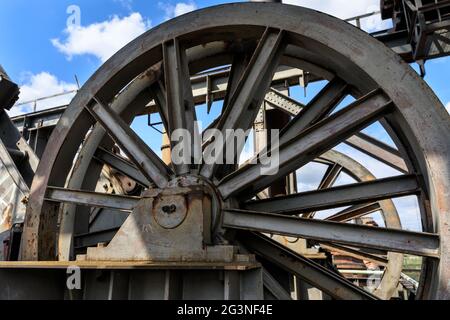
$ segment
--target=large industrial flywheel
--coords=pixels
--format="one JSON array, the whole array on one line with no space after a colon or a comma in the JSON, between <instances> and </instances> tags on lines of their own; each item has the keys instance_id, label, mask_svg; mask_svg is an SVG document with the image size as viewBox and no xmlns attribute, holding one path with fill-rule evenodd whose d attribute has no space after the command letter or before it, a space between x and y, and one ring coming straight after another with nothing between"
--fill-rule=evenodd
<instances>
[{"instance_id":1,"label":"large industrial flywheel","mask_svg":"<svg viewBox=\"0 0 450 320\"><path fill-rule=\"evenodd\" d=\"M324 299L390 299L395 296L402 276L403 254L422 257L420 279L414 295L416 299L450 299L450 120L444 108L431 90L409 65L383 44L359 29L336 18L305 8L274 3L240 3L212 7L181 16L152 29L127 45L103 65L80 90L58 122L43 153L25 200L26 212L16 261L1 262L0 272L0 297L5 298L139 299L310 299L314 289ZM135 117L148 113L158 113L167 135L168 153L176 151L175 137L181 129L202 140L200 151L191 140L192 149L201 155L215 150L223 160L227 140L218 146L212 135L198 133L196 106L206 103L223 103L220 115L209 126L225 136L228 129L257 130L257 122L269 129L280 129L276 171L268 173L263 159L273 157L269 136L260 137L256 159L240 166L237 155L233 164L185 162L179 163L161 158L129 127ZM276 121L271 120L269 111L260 109L274 94L290 100L280 90L292 86L282 75L294 69L326 84L308 104L280 112ZM329 260L332 251L376 264L381 272L371 289L364 289L346 278ZM360 163L333 149L344 142L377 158L397 170L398 175L378 179ZM416 195L420 209L422 232L403 230L393 198ZM312 162L324 164L327 168L318 190L300 192L296 191L294 172ZM208 85L219 74L227 79L216 92L204 99L195 93L195 80L206 75ZM396 146L387 147L361 131L375 123L380 123ZM102 187L105 165L119 173L125 187L111 192ZM82 277L82 288L67 288L66 269L80 268ZM374 212L381 212L384 226L365 225L361 219ZM342 171L356 180L353 184L332 186ZM111 227L100 232L93 227L101 218ZM334 214L322 219L316 212L339 208ZM31 282L40 286L41 290L27 290ZM308 250L323 258L308 257Z\"/></svg>"}]
</instances>

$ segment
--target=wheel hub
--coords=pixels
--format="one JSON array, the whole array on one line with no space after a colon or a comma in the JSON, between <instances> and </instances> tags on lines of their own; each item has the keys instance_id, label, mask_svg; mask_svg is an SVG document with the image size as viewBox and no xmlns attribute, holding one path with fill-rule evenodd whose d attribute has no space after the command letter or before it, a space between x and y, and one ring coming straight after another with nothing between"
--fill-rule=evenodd
<instances>
[{"instance_id":1,"label":"wheel hub","mask_svg":"<svg viewBox=\"0 0 450 320\"><path fill-rule=\"evenodd\" d=\"M232 262L234 255L234 248L230 246L214 245L212 241L212 233L214 221L218 219L219 205L217 195L204 180L194 176L182 176L171 181L165 189L150 189L146 191L118 232L107 246L99 246L95 248L89 248L86 255L78 256L78 259L103 261L107 260L116 261L130 260L135 261L143 260L148 261L217 261Z\"/></svg>"},{"instance_id":2,"label":"wheel hub","mask_svg":"<svg viewBox=\"0 0 450 320\"><path fill-rule=\"evenodd\" d=\"M165 196L161 198L155 200L154 206L152 211L155 221L162 227L166 229L172 229L177 227L182 224L186 217L187 211L186 198L182 195L175 195L171 196Z\"/></svg>"}]
</instances>

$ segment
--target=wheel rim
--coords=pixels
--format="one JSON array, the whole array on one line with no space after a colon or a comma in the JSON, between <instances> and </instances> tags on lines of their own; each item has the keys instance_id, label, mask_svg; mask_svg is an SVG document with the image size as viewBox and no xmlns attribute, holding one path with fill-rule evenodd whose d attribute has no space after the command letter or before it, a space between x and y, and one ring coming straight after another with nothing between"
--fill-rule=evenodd
<instances>
[{"instance_id":1,"label":"wheel rim","mask_svg":"<svg viewBox=\"0 0 450 320\"><path fill-rule=\"evenodd\" d=\"M123 87L141 72L144 65L146 69L162 60L161 43L175 38L184 42L201 38L206 42L208 37L199 37L199 33L211 34L211 28L217 32L227 26L227 32L219 35L231 39L240 33L245 33L247 38L261 34L267 21L273 21L271 28L266 31L275 42L282 36L293 45L302 44L302 50L286 49L290 55L301 54L302 59L331 70L357 90L356 95L369 92L378 87L382 88L383 93L374 93L369 98L380 98L381 104L392 100L395 107L389 115L384 117L386 125L395 133L406 153L410 172L419 172L423 177L423 195L430 204L428 217L424 217L424 230L438 234L441 240L439 250L433 248L433 260L427 264L428 272L422 282L429 283L428 287L423 288L421 295L426 298L448 298L447 279L449 270L445 267L449 261L447 245L448 230L442 227L448 220L448 196L437 190L445 190L449 180L449 144L443 137L448 136L449 126L441 105L433 94L416 75L391 52L365 34L338 20L302 8L272 4L233 4L203 10L177 19L152 30L139 38L118 53L93 76L74 99L51 138L34 180L27 215L22 252L22 260L50 259L55 255L51 252L45 252L45 245L55 240L50 235L56 226L58 207L44 200L48 186L61 186L60 174L67 174L78 147L90 126L94 121L84 107L92 104L92 92L102 101L109 101ZM219 189L225 198L241 190L228 188L236 174L219 184ZM315 56L311 53L326 47L323 56ZM185 31L188 20L192 30L187 36ZM173 53L173 44L169 43L165 48ZM160 185L164 185L164 181L155 176ZM427 135L421 134L424 127L428 129ZM178 168L177 173L183 173L186 168ZM267 182L261 180L261 188ZM429 123L422 119L433 119ZM174 123L174 127L184 124ZM41 211L46 213L44 220ZM246 21L245 27L241 21ZM278 30L284 30L284 35Z\"/></svg>"}]
</instances>

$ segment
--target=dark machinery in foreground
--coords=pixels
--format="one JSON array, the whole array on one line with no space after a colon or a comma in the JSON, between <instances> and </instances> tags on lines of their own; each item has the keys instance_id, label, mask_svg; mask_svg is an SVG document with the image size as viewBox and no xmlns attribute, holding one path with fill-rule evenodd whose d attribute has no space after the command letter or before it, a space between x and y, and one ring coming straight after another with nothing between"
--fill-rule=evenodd
<instances>
[{"instance_id":1,"label":"dark machinery in foreground","mask_svg":"<svg viewBox=\"0 0 450 320\"><path fill-rule=\"evenodd\" d=\"M311 298L312 288L334 299L390 299L395 295L401 275L403 253L423 257L421 277L415 296L420 299L449 299L450 261L448 244L450 161L450 121L443 106L413 70L391 50L362 31L342 21L308 9L278 4L242 3L213 7L185 15L156 27L130 43L103 65L81 89L58 121L43 149L38 152L40 162L2 110L2 168L7 185L12 186L15 201L4 203L1 233L6 242L3 252L6 261L0 263L0 298L168 299L270 299ZM205 164L200 165L172 164L170 155L160 159L130 127L131 120L142 114L159 113L169 140L169 150L174 148L171 137L180 127L195 135L196 106L223 100L220 116L210 125L220 131L254 128L258 159L264 157L264 147L270 139L260 128L280 129L279 171L265 176L263 163L237 165ZM292 239L305 239L326 251L339 251L382 266L382 276L377 286L370 292L355 285L319 258L311 259L318 251ZM396 169L399 175L378 180L355 161L332 149L340 143L348 144ZM391 199L407 195L416 195L421 211L423 232L403 231ZM317 191L297 192L293 172L311 162L319 162L329 166ZM325 81L326 85L306 106L288 97L289 87L303 81L307 73L309 81ZM380 123L395 143L395 147L388 146L360 131L374 123ZM81 268L84 285L79 290L66 287L67 268ZM382 211L385 226L373 227L351 222L376 211ZM341 172L351 175L357 183L343 186L332 186ZM343 209L324 219L317 218L315 212L334 208ZM212 142L210 136L203 134L203 152L207 152ZM350 96L355 101L345 106L339 104ZM39 291L29 290L31 285L41 287ZM119 156L118 147L127 157Z\"/></svg>"}]
</instances>

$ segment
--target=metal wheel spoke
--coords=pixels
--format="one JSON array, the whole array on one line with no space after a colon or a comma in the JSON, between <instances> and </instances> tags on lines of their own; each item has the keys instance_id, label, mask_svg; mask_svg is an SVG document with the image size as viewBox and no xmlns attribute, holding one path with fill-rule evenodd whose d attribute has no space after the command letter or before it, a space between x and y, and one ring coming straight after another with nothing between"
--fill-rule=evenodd
<instances>
[{"instance_id":1,"label":"metal wheel spoke","mask_svg":"<svg viewBox=\"0 0 450 320\"><path fill-rule=\"evenodd\" d=\"M283 129L280 141L281 143L287 141L299 132L309 127L317 121L311 121L311 118L317 117L318 120L328 113L326 111L334 108L345 95L348 89L344 82L338 79L334 79L309 104L307 108L291 98L283 95L275 90L270 91L266 96L266 100L275 107L286 112L296 117ZM376 139L360 132L349 138L345 143L403 173L407 173L408 169L399 151ZM288 98L290 100L286 103L282 104L278 102ZM293 130L294 126L298 130ZM267 99L273 95L273 98Z\"/></svg>"},{"instance_id":2,"label":"metal wheel spoke","mask_svg":"<svg viewBox=\"0 0 450 320\"><path fill-rule=\"evenodd\" d=\"M188 137L183 136L183 139L190 139L189 144L192 152L194 149L194 137L196 133L195 123L196 119L195 106L193 96L190 76L188 62L185 49L180 44L178 39L174 39L163 44L164 67L165 81L167 118L168 126L167 131L171 140L172 150L176 142L171 138L174 130L184 129L188 133ZM173 164L176 174L180 175L189 173L191 164L184 161L180 164Z\"/></svg>"},{"instance_id":3,"label":"metal wheel spoke","mask_svg":"<svg viewBox=\"0 0 450 320\"><path fill-rule=\"evenodd\" d=\"M318 189L319 190L330 188L334 183L343 169L342 166L338 165L339 164L335 164L331 166L330 166L320 183ZM303 217L307 218L311 218L315 216L315 212L310 212L308 213L303 214Z\"/></svg>"},{"instance_id":4,"label":"metal wheel spoke","mask_svg":"<svg viewBox=\"0 0 450 320\"><path fill-rule=\"evenodd\" d=\"M163 188L168 184L168 180L171 170L162 161L141 139L119 116L99 101L94 105L87 108L93 116L104 128L115 141L135 164L145 176L149 180L153 181L158 187Z\"/></svg>"},{"instance_id":5,"label":"metal wheel spoke","mask_svg":"<svg viewBox=\"0 0 450 320\"><path fill-rule=\"evenodd\" d=\"M221 131L223 136L228 138L222 146L215 152L219 158L224 156L224 151L229 139L234 139L234 137L227 137L226 130L231 130L242 129L245 131L251 127L265 96L277 67L284 48L282 43L283 35L282 31L275 29L267 29L259 42L258 46L228 103L218 123L216 128ZM207 178L211 178L214 174L217 168L217 164L204 164L201 169L200 174ZM206 147L205 151L208 152L210 148L214 148L217 146L211 145ZM237 150L236 157L240 154L240 150Z\"/></svg>"},{"instance_id":6,"label":"metal wheel spoke","mask_svg":"<svg viewBox=\"0 0 450 320\"><path fill-rule=\"evenodd\" d=\"M420 193L420 189L415 175L407 175L403 176L393 177L371 181L351 184L320 190L299 193L291 195L269 199L247 202L244 208L251 210L280 213L289 215L293 215L312 210L323 210L351 205L364 203Z\"/></svg>"},{"instance_id":7,"label":"metal wheel spoke","mask_svg":"<svg viewBox=\"0 0 450 320\"><path fill-rule=\"evenodd\" d=\"M408 169L403 159L400 154L397 150L374 138L362 133L358 133L345 141L345 143L358 150L403 173L407 173Z\"/></svg>"},{"instance_id":8,"label":"metal wheel spoke","mask_svg":"<svg viewBox=\"0 0 450 320\"><path fill-rule=\"evenodd\" d=\"M357 250L349 247L335 244L330 244L320 243L320 247L330 252L337 252L357 259L370 261L375 263L381 266L387 266L389 261L388 259L381 256L376 255L365 252L361 250Z\"/></svg>"},{"instance_id":9,"label":"metal wheel spoke","mask_svg":"<svg viewBox=\"0 0 450 320\"><path fill-rule=\"evenodd\" d=\"M342 170L342 166L336 164L331 167L327 171L320 184L318 188L319 190L324 189L330 188L335 182Z\"/></svg>"},{"instance_id":10,"label":"metal wheel spoke","mask_svg":"<svg viewBox=\"0 0 450 320\"><path fill-rule=\"evenodd\" d=\"M438 257L439 251L439 236L435 234L408 231L374 227L345 223L334 222L285 216L260 212L240 210L225 210L223 213L223 226L227 228L236 229L240 229L309 239L326 242L345 244L358 247L381 249L390 251L430 257Z\"/></svg>"},{"instance_id":11,"label":"metal wheel spoke","mask_svg":"<svg viewBox=\"0 0 450 320\"><path fill-rule=\"evenodd\" d=\"M247 53L234 54L232 65L229 73L226 92L225 97L223 101L223 107L222 114L218 117L205 129L205 133L203 136L204 147L208 146L208 142L212 137L212 129L216 129L220 130L219 124L227 106L229 105L229 102L236 90L241 79L245 73L247 67L251 58L251 55ZM223 121L221 124L223 125Z\"/></svg>"},{"instance_id":12,"label":"metal wheel spoke","mask_svg":"<svg viewBox=\"0 0 450 320\"><path fill-rule=\"evenodd\" d=\"M251 232L243 232L239 234L239 238L243 245L265 259L277 265L283 269L293 274L336 299L369 300L373 300L377 299L376 297L353 284L349 281L335 273L304 257L274 241L262 235Z\"/></svg>"},{"instance_id":13,"label":"metal wheel spoke","mask_svg":"<svg viewBox=\"0 0 450 320\"><path fill-rule=\"evenodd\" d=\"M314 191L303 192L287 196L248 202L244 205L246 209L259 211L280 213L288 215L294 215L311 210L323 210L341 207L354 204L358 204L416 194L420 191L417 181L416 176L412 175L387 178L365 182L357 183L320 190Z\"/></svg>"},{"instance_id":14,"label":"metal wheel spoke","mask_svg":"<svg viewBox=\"0 0 450 320\"><path fill-rule=\"evenodd\" d=\"M232 64L227 85L227 89L225 97L223 102L224 110L229 104L237 89L239 84L247 69L251 59L251 54L247 53L242 53L234 55Z\"/></svg>"},{"instance_id":15,"label":"metal wheel spoke","mask_svg":"<svg viewBox=\"0 0 450 320\"><path fill-rule=\"evenodd\" d=\"M291 296L289 294L281 285L267 270L267 269L263 268L263 279L264 285L268 291L269 290L278 300L292 300Z\"/></svg>"},{"instance_id":16,"label":"metal wheel spoke","mask_svg":"<svg viewBox=\"0 0 450 320\"><path fill-rule=\"evenodd\" d=\"M131 211L140 199L139 197L125 196L92 192L53 187L47 187L46 200L56 202L69 203L86 206L103 208L107 208L127 211Z\"/></svg>"},{"instance_id":17,"label":"metal wheel spoke","mask_svg":"<svg viewBox=\"0 0 450 320\"><path fill-rule=\"evenodd\" d=\"M363 133L360 132L349 138L345 143L366 154L384 163L401 172L406 173L408 172L405 162L401 156L399 151L380 141ZM300 119L301 115L305 116L308 108L310 115L308 116L312 117L313 111L319 114L319 110L314 108L313 104L318 104L322 95L322 103L326 102L324 97L327 97L326 92L318 93L314 101L310 102L310 106L306 108L290 98L292 102L288 105L297 104L299 105L294 108L282 108L271 100L272 105L298 118L298 123L296 124L300 129L309 127L306 118ZM344 94L346 91L345 86L341 80L334 80L335 86L336 102L340 94ZM285 134L292 130L290 126L294 126L295 120L292 120L285 129ZM330 82L328 86L323 89L323 91L331 91L333 82ZM276 95L278 99L284 98L280 94L275 91L271 93ZM289 139L289 134L281 137L283 141ZM340 91L338 85L342 85L341 90ZM323 103L322 106L327 107ZM303 110L303 114L299 114Z\"/></svg>"},{"instance_id":18,"label":"metal wheel spoke","mask_svg":"<svg viewBox=\"0 0 450 320\"><path fill-rule=\"evenodd\" d=\"M335 78L323 88L309 104L296 115L280 133L280 144L282 144L297 136L301 132L323 119L334 110L334 108L346 97L348 90L348 85L342 80L338 78Z\"/></svg>"},{"instance_id":19,"label":"metal wheel spoke","mask_svg":"<svg viewBox=\"0 0 450 320\"><path fill-rule=\"evenodd\" d=\"M203 151L204 149L208 144L208 141L210 141L212 134L213 131L211 129L217 128L216 127L219 122L220 118L220 116L216 118L203 130L202 135L202 147Z\"/></svg>"},{"instance_id":20,"label":"metal wheel spoke","mask_svg":"<svg viewBox=\"0 0 450 320\"><path fill-rule=\"evenodd\" d=\"M255 194L267 187L273 182L313 160L318 157L326 151L332 148L348 137L374 122L387 113L391 105L389 98L377 90L360 99L344 109L318 123L314 126L300 133L294 138L280 146L279 151L279 167L275 174L271 175L264 175L263 172L266 172L264 164L248 165L226 177L220 182L218 187L221 192L223 197L227 198L238 193L247 191L251 194ZM270 159L270 155L267 154L258 156L263 158Z\"/></svg>"},{"instance_id":21,"label":"metal wheel spoke","mask_svg":"<svg viewBox=\"0 0 450 320\"><path fill-rule=\"evenodd\" d=\"M370 203L368 204L356 205L352 206L324 219L324 220L340 222L347 222L367 215L379 211L381 208L379 203Z\"/></svg>"},{"instance_id":22,"label":"metal wheel spoke","mask_svg":"<svg viewBox=\"0 0 450 320\"><path fill-rule=\"evenodd\" d=\"M112 153L102 148L99 148L94 155L94 158L102 163L110 166L125 175L134 180L138 183L145 187L149 187L150 183L146 177L131 163L122 157L118 155Z\"/></svg>"},{"instance_id":23,"label":"metal wheel spoke","mask_svg":"<svg viewBox=\"0 0 450 320\"><path fill-rule=\"evenodd\" d=\"M265 288L271 292L274 296L276 298L279 300L292 300L291 294L286 291L286 290L271 274L265 267L262 267L263 275L263 281ZM252 254L243 244L238 241L237 242L238 246L239 244L239 249L241 253L246 254Z\"/></svg>"},{"instance_id":24,"label":"metal wheel spoke","mask_svg":"<svg viewBox=\"0 0 450 320\"><path fill-rule=\"evenodd\" d=\"M155 101L156 106L160 115L162 121L167 131L168 129L168 119L169 115L166 100L166 91L162 82L158 81L152 85L149 89L150 92Z\"/></svg>"}]
</instances>

